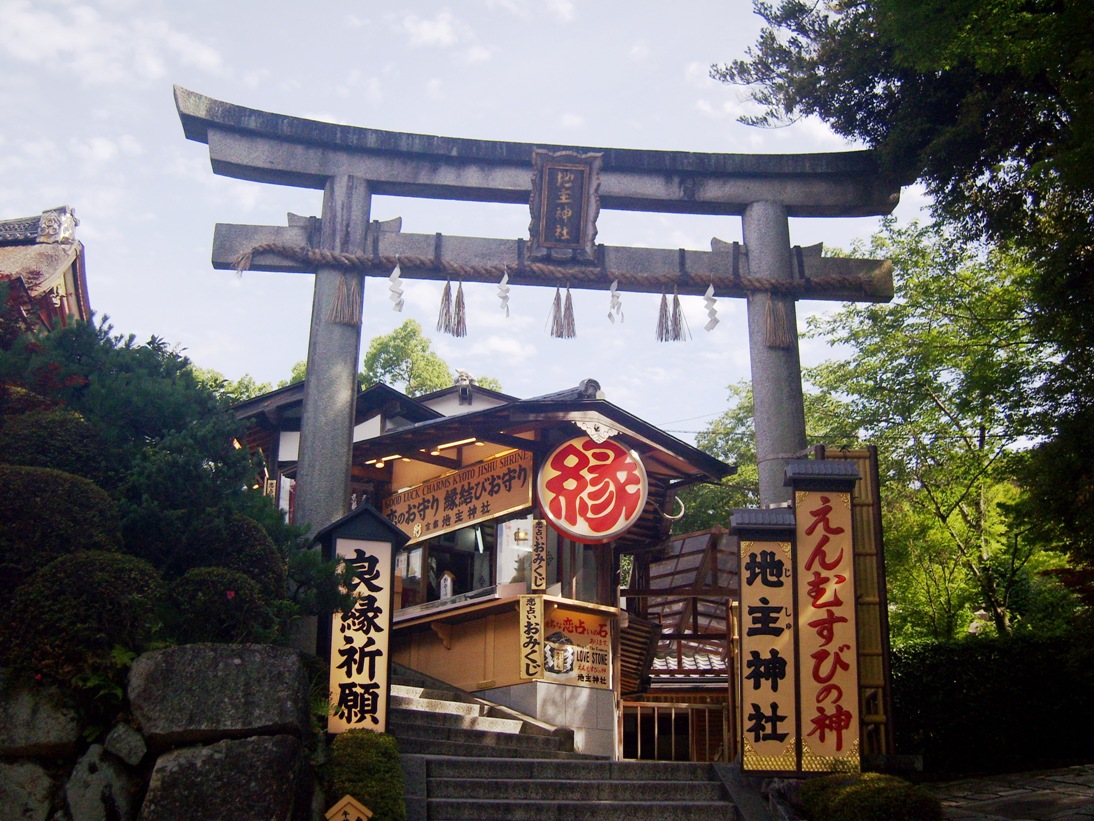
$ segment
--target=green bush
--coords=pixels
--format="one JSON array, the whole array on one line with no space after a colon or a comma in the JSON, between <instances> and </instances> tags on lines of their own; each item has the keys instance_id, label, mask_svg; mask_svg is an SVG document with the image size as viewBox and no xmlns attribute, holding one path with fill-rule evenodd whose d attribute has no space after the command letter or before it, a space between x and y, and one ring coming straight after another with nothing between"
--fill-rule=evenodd
<instances>
[{"instance_id":1,"label":"green bush","mask_svg":"<svg viewBox=\"0 0 1094 821\"><path fill-rule=\"evenodd\" d=\"M1090 666L1090 634L1076 633L1070 636L981 637L946 643L921 643L892 649L894 738L897 753L923 755L925 771L949 776L975 772L999 772L1055 766L1089 760L1094 754L1094 673Z\"/></svg>"},{"instance_id":2,"label":"green bush","mask_svg":"<svg viewBox=\"0 0 1094 821\"><path fill-rule=\"evenodd\" d=\"M87 479L53 469L25 467L0 464L0 557L0 602L8 600L17 586L33 573L59 557L81 550L117 551L121 542L117 508L106 492Z\"/></svg>"},{"instance_id":3,"label":"green bush","mask_svg":"<svg viewBox=\"0 0 1094 821\"><path fill-rule=\"evenodd\" d=\"M256 582L266 596L273 598L285 596L286 580L285 562L270 537L258 522L238 512L223 510L207 511L190 529L187 535L183 554L174 569L183 571L198 567L223 567L244 573Z\"/></svg>"},{"instance_id":4,"label":"green bush","mask_svg":"<svg viewBox=\"0 0 1094 821\"><path fill-rule=\"evenodd\" d=\"M34 573L16 592L11 605L0 619L0 663L34 675L41 675L80 685L118 685L115 676L123 678L128 659L145 649L157 628L157 607L163 594L158 572L149 564L129 555L97 551L84 551L60 558Z\"/></svg>"},{"instance_id":5,"label":"green bush","mask_svg":"<svg viewBox=\"0 0 1094 821\"><path fill-rule=\"evenodd\" d=\"M55 407L56 403L38 394L15 385L0 383L0 417L42 411L48 411Z\"/></svg>"},{"instance_id":6,"label":"green bush","mask_svg":"<svg viewBox=\"0 0 1094 821\"><path fill-rule=\"evenodd\" d=\"M813 778L803 783L799 796L802 809L813 821L942 821L943 815L940 801L924 789L896 777L874 773L835 774Z\"/></svg>"},{"instance_id":7,"label":"green bush","mask_svg":"<svg viewBox=\"0 0 1094 821\"><path fill-rule=\"evenodd\" d=\"M327 795L332 804L348 793L374 812L373 821L405 821L406 815L403 774L396 740L392 736L365 730L350 730L335 736L330 749L330 782Z\"/></svg>"},{"instance_id":8,"label":"green bush","mask_svg":"<svg viewBox=\"0 0 1094 821\"><path fill-rule=\"evenodd\" d=\"M96 431L80 414L66 410L47 410L6 416L0 425L0 460L7 464L56 469L87 478L99 484L108 484L107 472L103 458L104 447Z\"/></svg>"},{"instance_id":9,"label":"green bush","mask_svg":"<svg viewBox=\"0 0 1094 821\"><path fill-rule=\"evenodd\" d=\"M257 642L268 638L272 624L262 592L256 583L241 572L225 568L205 567L191 570L170 584L171 609L166 628L172 639L180 643L214 642L219 643L238 643Z\"/></svg>"}]
</instances>

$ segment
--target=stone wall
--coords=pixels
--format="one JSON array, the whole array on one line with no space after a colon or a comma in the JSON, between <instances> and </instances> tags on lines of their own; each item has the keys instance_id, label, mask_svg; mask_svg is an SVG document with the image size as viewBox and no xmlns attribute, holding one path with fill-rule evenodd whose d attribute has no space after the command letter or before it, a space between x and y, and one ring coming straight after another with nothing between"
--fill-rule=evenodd
<instances>
[{"instance_id":1,"label":"stone wall","mask_svg":"<svg viewBox=\"0 0 1094 821\"><path fill-rule=\"evenodd\" d=\"M271 646L198 644L171 648L140 656L131 668L128 693L133 723L118 723L99 742L87 744L71 697L57 687L0 679L0 821L190 821L195 818L267 821L305 821L313 818L314 787L308 754L311 732L308 679L299 653Z\"/></svg>"}]
</instances>

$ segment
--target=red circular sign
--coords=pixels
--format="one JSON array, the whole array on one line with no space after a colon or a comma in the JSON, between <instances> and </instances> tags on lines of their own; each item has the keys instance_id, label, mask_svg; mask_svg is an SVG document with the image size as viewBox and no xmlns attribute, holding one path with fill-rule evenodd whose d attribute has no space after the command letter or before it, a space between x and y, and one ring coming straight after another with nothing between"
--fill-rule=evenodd
<instances>
[{"instance_id":1,"label":"red circular sign","mask_svg":"<svg viewBox=\"0 0 1094 821\"><path fill-rule=\"evenodd\" d=\"M626 532L640 516L647 500L648 482L644 466L636 453L611 440L598 443L588 437L577 437L560 445L549 454L541 467L537 480L537 493L539 506L550 524L561 533L577 542L595 544L611 541Z\"/></svg>"}]
</instances>

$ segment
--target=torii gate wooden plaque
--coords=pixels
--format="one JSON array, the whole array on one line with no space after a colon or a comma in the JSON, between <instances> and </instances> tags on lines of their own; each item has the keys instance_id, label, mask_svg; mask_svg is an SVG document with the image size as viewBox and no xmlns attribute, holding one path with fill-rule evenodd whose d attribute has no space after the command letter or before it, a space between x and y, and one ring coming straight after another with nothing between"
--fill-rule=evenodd
<instances>
[{"instance_id":1,"label":"torii gate wooden plaque","mask_svg":"<svg viewBox=\"0 0 1094 821\"><path fill-rule=\"evenodd\" d=\"M287 226L216 225L213 267L315 273L315 280L295 505L297 521L317 530L347 513L357 368L360 352L363 275L388 276L398 261L404 277L498 282L507 273L510 284L609 290L613 282L623 291L701 294L713 283L718 295L747 298L761 505L790 499L782 480L785 464L806 446L794 302L799 298L877 302L892 299L891 267L884 261L821 257L819 248L790 248L788 218L874 216L890 213L898 202L899 187L881 176L870 151L787 155L742 155L550 146L426 136L331 124L248 109L175 87L176 104L186 137L207 144L214 173L247 180L325 190L321 218L292 218ZM400 233L399 222L369 223L372 194L526 204L533 195L533 173L547 157L595 157L598 209L742 216L744 246L713 239L711 251L611 247L595 244L595 212L591 234L585 212L579 222L553 224L558 236L511 240ZM767 324L771 306L785 319L788 334L773 339ZM569 231L585 230L576 243Z\"/></svg>"}]
</instances>

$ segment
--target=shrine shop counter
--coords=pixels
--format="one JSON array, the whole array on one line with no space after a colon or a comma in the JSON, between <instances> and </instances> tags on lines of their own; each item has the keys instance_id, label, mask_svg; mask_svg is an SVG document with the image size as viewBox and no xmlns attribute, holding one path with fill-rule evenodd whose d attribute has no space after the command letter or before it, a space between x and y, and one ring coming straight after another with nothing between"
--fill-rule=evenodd
<instances>
[{"instance_id":1,"label":"shrine shop counter","mask_svg":"<svg viewBox=\"0 0 1094 821\"><path fill-rule=\"evenodd\" d=\"M615 667L619 609L545 594L527 595L525 583L500 585L394 611L392 660L470 692L545 682L611 690L619 675Z\"/></svg>"}]
</instances>

